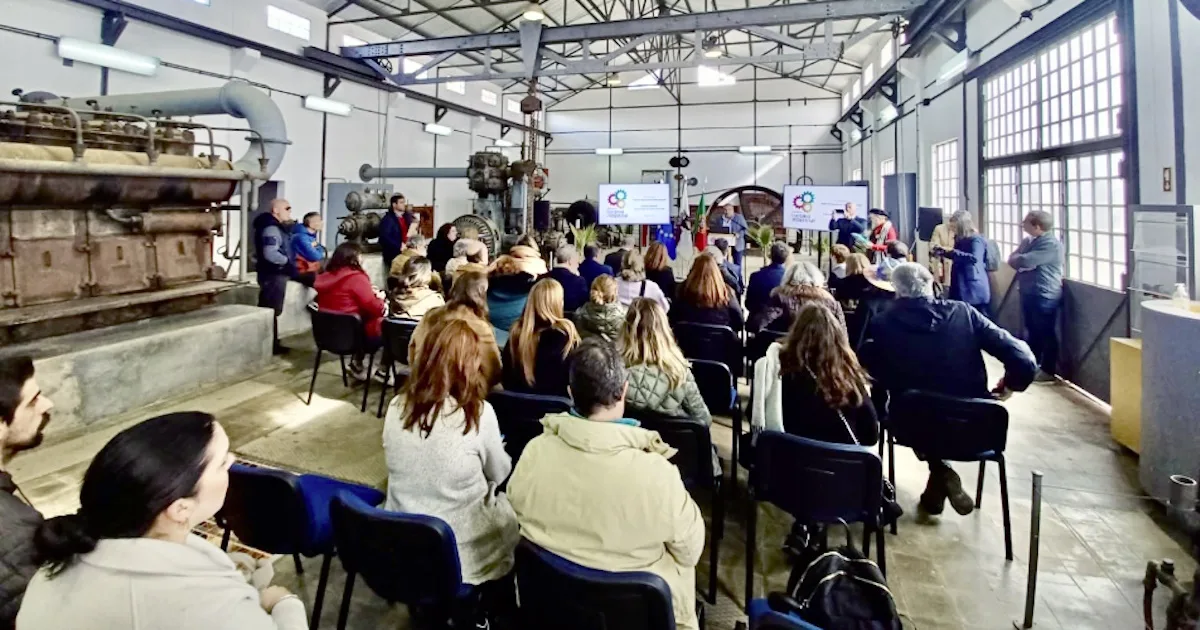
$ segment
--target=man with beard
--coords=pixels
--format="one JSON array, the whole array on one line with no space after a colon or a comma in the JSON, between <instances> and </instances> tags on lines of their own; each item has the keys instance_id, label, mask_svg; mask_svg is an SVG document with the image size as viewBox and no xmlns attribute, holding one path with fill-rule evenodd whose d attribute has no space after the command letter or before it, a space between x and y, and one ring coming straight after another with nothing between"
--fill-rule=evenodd
<instances>
[{"instance_id":1,"label":"man with beard","mask_svg":"<svg viewBox=\"0 0 1200 630\"><path fill-rule=\"evenodd\" d=\"M43 520L40 513L29 504L6 471L9 460L18 452L36 447L42 442L44 428L48 424L53 403L43 395L36 380L33 362L29 357L16 357L0 360L0 530L3 534L0 538L0 630L11 630L15 625L15 621L26 586L38 567L34 558L34 533Z\"/></svg>"}]
</instances>

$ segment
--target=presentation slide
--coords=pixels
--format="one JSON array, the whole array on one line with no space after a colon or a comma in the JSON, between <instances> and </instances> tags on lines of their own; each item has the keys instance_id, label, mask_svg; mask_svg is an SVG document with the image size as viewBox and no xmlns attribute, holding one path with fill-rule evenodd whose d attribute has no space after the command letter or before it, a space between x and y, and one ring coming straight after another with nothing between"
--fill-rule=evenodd
<instances>
[{"instance_id":1,"label":"presentation slide","mask_svg":"<svg viewBox=\"0 0 1200 630\"><path fill-rule=\"evenodd\" d=\"M602 184L599 186L598 223L606 225L625 225L630 224L661 225L670 223L671 192L669 184Z\"/></svg>"},{"instance_id":2,"label":"presentation slide","mask_svg":"<svg viewBox=\"0 0 1200 630\"><path fill-rule=\"evenodd\" d=\"M869 207L869 188L864 186L803 186L789 185L784 187L783 199L784 227L803 230L822 230L827 231L836 211L843 209L847 203L856 203L857 215L866 218Z\"/></svg>"}]
</instances>

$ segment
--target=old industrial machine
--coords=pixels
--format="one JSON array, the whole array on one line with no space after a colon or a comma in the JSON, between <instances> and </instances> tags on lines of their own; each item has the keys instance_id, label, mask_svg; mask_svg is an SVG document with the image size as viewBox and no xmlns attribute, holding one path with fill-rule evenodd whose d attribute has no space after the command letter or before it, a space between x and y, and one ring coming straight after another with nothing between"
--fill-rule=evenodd
<instances>
[{"instance_id":1,"label":"old industrial machine","mask_svg":"<svg viewBox=\"0 0 1200 630\"><path fill-rule=\"evenodd\" d=\"M104 326L197 308L214 301L217 293L233 286L212 262L214 236L222 232L222 205L239 192L242 207L252 207L256 183L268 178L282 160L287 141L283 117L267 95L245 83L231 82L220 88L118 96L66 99L44 93L21 95L18 101L0 102L0 345ZM219 131L236 131L168 117L228 114L249 121L249 152L236 160L230 149L215 142ZM247 234L244 211L239 233Z\"/></svg>"}]
</instances>

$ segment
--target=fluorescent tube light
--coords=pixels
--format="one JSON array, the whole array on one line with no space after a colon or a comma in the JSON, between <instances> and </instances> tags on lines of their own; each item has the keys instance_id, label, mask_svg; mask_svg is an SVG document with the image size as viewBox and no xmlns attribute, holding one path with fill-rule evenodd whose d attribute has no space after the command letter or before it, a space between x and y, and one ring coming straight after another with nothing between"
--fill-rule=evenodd
<instances>
[{"instance_id":1,"label":"fluorescent tube light","mask_svg":"<svg viewBox=\"0 0 1200 630\"><path fill-rule=\"evenodd\" d=\"M453 129L447 126L434 123L426 123L423 129L428 133L441 136L447 136L452 134Z\"/></svg>"},{"instance_id":2,"label":"fluorescent tube light","mask_svg":"<svg viewBox=\"0 0 1200 630\"><path fill-rule=\"evenodd\" d=\"M493 144L500 147L514 147L515 143L512 142L505 139L496 139Z\"/></svg>"},{"instance_id":3,"label":"fluorescent tube light","mask_svg":"<svg viewBox=\"0 0 1200 630\"><path fill-rule=\"evenodd\" d=\"M352 112L353 108L351 104L315 96L304 96L303 106L307 109L344 117L348 117Z\"/></svg>"},{"instance_id":4,"label":"fluorescent tube light","mask_svg":"<svg viewBox=\"0 0 1200 630\"><path fill-rule=\"evenodd\" d=\"M772 147L768 145L757 145L755 146L740 146L738 150L739 153L748 154L758 154L771 152Z\"/></svg>"},{"instance_id":5,"label":"fluorescent tube light","mask_svg":"<svg viewBox=\"0 0 1200 630\"><path fill-rule=\"evenodd\" d=\"M610 147L608 148L595 148L595 154L598 155L606 156L623 155L623 149L621 148Z\"/></svg>"},{"instance_id":6,"label":"fluorescent tube light","mask_svg":"<svg viewBox=\"0 0 1200 630\"><path fill-rule=\"evenodd\" d=\"M154 76L160 64L159 58L134 53L113 47L67 37L59 37L57 44L57 52L61 58L144 76Z\"/></svg>"}]
</instances>

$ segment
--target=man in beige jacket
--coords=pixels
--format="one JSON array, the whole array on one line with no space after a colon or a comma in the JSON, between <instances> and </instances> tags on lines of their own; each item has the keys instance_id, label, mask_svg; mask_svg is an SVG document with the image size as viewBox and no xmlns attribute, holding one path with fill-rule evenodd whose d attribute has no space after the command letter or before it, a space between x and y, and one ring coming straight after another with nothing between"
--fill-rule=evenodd
<instances>
[{"instance_id":1,"label":"man in beige jacket","mask_svg":"<svg viewBox=\"0 0 1200 630\"><path fill-rule=\"evenodd\" d=\"M542 419L545 432L527 445L508 483L508 496L525 539L582 566L613 572L648 571L661 576L670 587L677 626L681 630L699 630L695 606L695 568L704 550L705 526L701 512L686 491L677 468L667 459L676 451L664 443L658 433L643 429L624 417L627 376L621 356L611 344L589 339L571 354L569 382L576 409L571 413L551 414Z\"/></svg>"}]
</instances>

